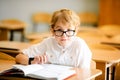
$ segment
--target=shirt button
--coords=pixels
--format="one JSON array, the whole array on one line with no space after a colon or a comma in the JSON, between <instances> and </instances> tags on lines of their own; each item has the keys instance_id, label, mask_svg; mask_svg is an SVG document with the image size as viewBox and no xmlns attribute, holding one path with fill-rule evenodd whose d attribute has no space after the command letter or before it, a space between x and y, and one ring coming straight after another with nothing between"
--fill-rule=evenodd
<instances>
[{"instance_id":1,"label":"shirt button","mask_svg":"<svg viewBox=\"0 0 120 80\"><path fill-rule=\"evenodd\" d=\"M51 58L54 56L50 55Z\"/></svg>"}]
</instances>

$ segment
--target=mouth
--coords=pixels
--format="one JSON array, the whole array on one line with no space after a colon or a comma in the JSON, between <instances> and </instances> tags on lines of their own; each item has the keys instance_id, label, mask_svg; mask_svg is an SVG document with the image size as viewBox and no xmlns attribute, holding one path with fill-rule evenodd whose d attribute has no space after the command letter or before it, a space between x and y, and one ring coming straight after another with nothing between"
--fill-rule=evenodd
<instances>
[{"instance_id":1,"label":"mouth","mask_svg":"<svg viewBox=\"0 0 120 80\"><path fill-rule=\"evenodd\" d=\"M61 41L67 41L67 39L61 39Z\"/></svg>"}]
</instances>

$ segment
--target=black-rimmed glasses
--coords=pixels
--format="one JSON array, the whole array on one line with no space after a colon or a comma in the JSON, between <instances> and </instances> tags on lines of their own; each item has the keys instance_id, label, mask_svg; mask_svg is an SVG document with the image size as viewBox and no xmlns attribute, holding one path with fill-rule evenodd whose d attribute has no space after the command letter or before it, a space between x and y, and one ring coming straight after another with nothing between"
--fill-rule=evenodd
<instances>
[{"instance_id":1,"label":"black-rimmed glasses","mask_svg":"<svg viewBox=\"0 0 120 80\"><path fill-rule=\"evenodd\" d=\"M55 35L59 37L63 36L64 32L66 35L66 36L70 37L74 35L75 34L75 30L69 30L65 31L59 30L54 30Z\"/></svg>"}]
</instances>

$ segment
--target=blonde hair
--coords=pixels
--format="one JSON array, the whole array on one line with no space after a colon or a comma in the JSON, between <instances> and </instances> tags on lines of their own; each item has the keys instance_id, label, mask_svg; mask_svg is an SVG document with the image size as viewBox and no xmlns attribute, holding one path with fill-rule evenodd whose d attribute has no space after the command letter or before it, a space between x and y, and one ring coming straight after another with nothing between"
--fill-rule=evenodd
<instances>
[{"instance_id":1,"label":"blonde hair","mask_svg":"<svg viewBox=\"0 0 120 80\"><path fill-rule=\"evenodd\" d=\"M75 26L76 29L78 29L80 24L80 20L78 15L73 11L68 9L60 9L62 10L55 11L53 14L51 21L51 28L53 29L57 21L60 20L63 24L67 24L67 23L71 25L69 26Z\"/></svg>"}]
</instances>

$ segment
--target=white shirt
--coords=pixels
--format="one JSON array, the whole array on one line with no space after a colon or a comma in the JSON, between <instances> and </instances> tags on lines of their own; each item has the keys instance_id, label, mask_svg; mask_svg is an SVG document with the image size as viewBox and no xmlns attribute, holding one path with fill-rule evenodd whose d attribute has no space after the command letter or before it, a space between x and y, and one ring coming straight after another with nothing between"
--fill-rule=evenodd
<instances>
[{"instance_id":1,"label":"white shirt","mask_svg":"<svg viewBox=\"0 0 120 80\"><path fill-rule=\"evenodd\" d=\"M84 40L80 38L75 36L74 39L75 40L72 40L71 44L70 44L65 47L64 48L57 43L54 37L50 37L44 40L40 43L36 44L32 46L27 49L24 49L22 52L27 55L29 56L27 57L32 57L43 54L46 54L49 62L54 64L58 64L72 66L82 68L90 68L90 65L92 53L91 52Z\"/></svg>"}]
</instances>

